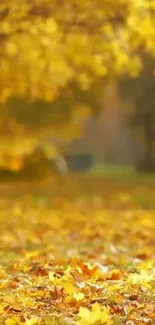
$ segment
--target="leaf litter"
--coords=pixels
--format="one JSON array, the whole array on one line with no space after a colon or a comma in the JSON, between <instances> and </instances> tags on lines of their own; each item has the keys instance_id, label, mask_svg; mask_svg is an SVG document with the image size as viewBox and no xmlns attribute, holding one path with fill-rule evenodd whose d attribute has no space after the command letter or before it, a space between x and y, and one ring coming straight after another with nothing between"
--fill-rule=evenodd
<instances>
[{"instance_id":1,"label":"leaf litter","mask_svg":"<svg viewBox=\"0 0 155 325\"><path fill-rule=\"evenodd\" d=\"M6 198L0 212L0 220L1 224L0 239L0 325L11 325L66 325L70 324L85 325L102 325L106 324L135 325L149 325L154 324L155 318L155 230L155 210L145 210L131 205L122 209L105 209L104 202L101 197L99 203L94 199L91 204L87 199L81 200L77 197L73 200L61 197L57 206L50 203L50 197L42 204L32 196L24 196L10 201ZM133 193L129 193L131 198Z\"/></svg>"}]
</instances>

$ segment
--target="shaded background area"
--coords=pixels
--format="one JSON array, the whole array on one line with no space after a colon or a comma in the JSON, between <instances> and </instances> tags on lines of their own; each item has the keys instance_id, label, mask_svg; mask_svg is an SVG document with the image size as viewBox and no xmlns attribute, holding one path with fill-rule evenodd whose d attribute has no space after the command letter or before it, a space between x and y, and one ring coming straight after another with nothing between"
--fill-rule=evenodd
<instances>
[{"instance_id":1,"label":"shaded background area","mask_svg":"<svg viewBox=\"0 0 155 325\"><path fill-rule=\"evenodd\" d=\"M119 171L122 167L122 174L135 170L145 172L154 172L155 168L154 157L155 124L154 119L154 78L152 78L152 72L146 64L144 70L140 76L136 78L116 79L107 83L106 87L101 83L99 90L91 89L88 91L83 91L74 85L69 90L68 87L58 99L52 103L40 102L30 103L25 99L16 99L2 105L0 114L1 122L1 144L0 157L1 169L0 173L1 179L9 178L14 179L23 179L47 176L52 173L65 174L80 171L101 171L108 175L111 173L119 175ZM150 92L150 96L148 96L148 88ZM75 111L71 108L76 107ZM139 95L139 86L141 90Z\"/></svg>"}]
</instances>

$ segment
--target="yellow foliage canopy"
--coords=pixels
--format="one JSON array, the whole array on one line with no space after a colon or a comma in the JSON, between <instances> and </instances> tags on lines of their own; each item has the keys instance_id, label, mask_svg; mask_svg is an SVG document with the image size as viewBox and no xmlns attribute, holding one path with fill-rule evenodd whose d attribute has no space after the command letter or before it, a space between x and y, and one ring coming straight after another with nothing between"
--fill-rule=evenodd
<instances>
[{"instance_id":1,"label":"yellow foliage canopy","mask_svg":"<svg viewBox=\"0 0 155 325\"><path fill-rule=\"evenodd\" d=\"M74 79L84 88L88 88L93 80L97 78L104 77L110 74L117 74L127 71L131 71L134 75L139 71L141 64L135 52L142 46L153 52L155 47L155 31L154 27L155 19L154 15L155 5L154 1L140 0L119 0L115 1L111 0L102 1L98 0L69 0L65 1L61 0L31 0L6 0L0 2L0 64L1 68L0 81L0 93L1 101L5 101L11 96L23 95L32 99L41 98L47 100L53 100L58 93L61 87L65 86Z\"/></svg>"}]
</instances>

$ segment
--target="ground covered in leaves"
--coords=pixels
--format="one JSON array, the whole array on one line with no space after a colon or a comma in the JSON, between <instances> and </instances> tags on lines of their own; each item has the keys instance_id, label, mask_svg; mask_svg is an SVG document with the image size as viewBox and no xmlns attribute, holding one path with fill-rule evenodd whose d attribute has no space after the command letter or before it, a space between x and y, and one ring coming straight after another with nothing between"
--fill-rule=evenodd
<instances>
[{"instance_id":1,"label":"ground covered in leaves","mask_svg":"<svg viewBox=\"0 0 155 325\"><path fill-rule=\"evenodd\" d=\"M34 186L27 185L26 188L15 185L1 187L0 213L0 324L13 325L66 325L70 324L85 325L121 324L136 325L155 324L155 197L153 185L140 184L136 186L131 184L126 184L94 178L69 182L62 190L53 191L50 187Z\"/></svg>"}]
</instances>

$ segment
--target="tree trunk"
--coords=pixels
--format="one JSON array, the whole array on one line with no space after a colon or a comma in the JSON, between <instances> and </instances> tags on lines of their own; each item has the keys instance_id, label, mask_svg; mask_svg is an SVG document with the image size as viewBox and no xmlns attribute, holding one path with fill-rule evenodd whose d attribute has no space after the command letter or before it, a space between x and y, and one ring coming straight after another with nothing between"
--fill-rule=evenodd
<instances>
[{"instance_id":1,"label":"tree trunk","mask_svg":"<svg viewBox=\"0 0 155 325\"><path fill-rule=\"evenodd\" d=\"M57 178L59 185L65 185L67 179L68 173L68 168L67 163L64 157L60 154L54 159L55 161L55 166L56 170Z\"/></svg>"},{"instance_id":2,"label":"tree trunk","mask_svg":"<svg viewBox=\"0 0 155 325\"><path fill-rule=\"evenodd\" d=\"M145 146L145 157L146 161L151 162L153 161L154 155L154 132L153 125L154 121L152 120L151 116L147 116L145 120L144 130Z\"/></svg>"}]
</instances>

